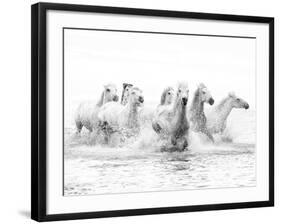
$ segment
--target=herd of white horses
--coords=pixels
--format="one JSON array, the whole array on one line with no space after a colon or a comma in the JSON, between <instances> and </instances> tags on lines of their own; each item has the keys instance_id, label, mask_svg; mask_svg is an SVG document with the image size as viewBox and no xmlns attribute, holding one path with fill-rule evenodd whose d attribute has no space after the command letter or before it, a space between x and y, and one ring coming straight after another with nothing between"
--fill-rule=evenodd
<instances>
[{"instance_id":1,"label":"herd of white horses","mask_svg":"<svg viewBox=\"0 0 281 224\"><path fill-rule=\"evenodd\" d=\"M223 133L226 127L226 122L229 115L233 108L241 108L248 109L249 105L246 101L238 97L234 93L230 93L215 106L210 107L207 114L204 110L204 104L213 105L215 102L209 90L203 83L199 84L189 106L189 89L186 82L180 82L176 88L169 87L165 88L161 96L159 97L160 101L159 105L153 110L146 111L145 106L144 98L142 90L130 84L124 83L120 102L117 93L116 85L112 84L105 85L99 101L96 103L81 103L78 108L75 114L75 122L78 134L83 127L87 129L91 132L94 130L103 135L105 144L106 144L112 135L117 132L123 135L130 135L137 136L144 124L149 125L157 134L161 138L166 140L170 143L172 148L182 151L188 148L190 131L199 132L207 136L210 141L214 142L213 135L217 133Z\"/></svg>"}]
</instances>

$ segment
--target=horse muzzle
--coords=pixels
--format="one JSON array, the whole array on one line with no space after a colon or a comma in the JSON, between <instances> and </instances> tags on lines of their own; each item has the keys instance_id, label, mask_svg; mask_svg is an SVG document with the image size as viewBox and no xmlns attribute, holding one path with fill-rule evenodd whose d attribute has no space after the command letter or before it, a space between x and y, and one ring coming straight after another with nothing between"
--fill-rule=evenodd
<instances>
[{"instance_id":1,"label":"horse muzzle","mask_svg":"<svg viewBox=\"0 0 281 224\"><path fill-rule=\"evenodd\" d=\"M119 99L118 95L114 95L113 100L113 101L117 102Z\"/></svg>"},{"instance_id":2,"label":"horse muzzle","mask_svg":"<svg viewBox=\"0 0 281 224\"><path fill-rule=\"evenodd\" d=\"M186 105L188 101L189 100L185 97L182 98L182 103L185 107Z\"/></svg>"},{"instance_id":3,"label":"horse muzzle","mask_svg":"<svg viewBox=\"0 0 281 224\"><path fill-rule=\"evenodd\" d=\"M213 105L215 101L214 100L213 98L210 98L208 102L209 102L210 105Z\"/></svg>"},{"instance_id":4,"label":"horse muzzle","mask_svg":"<svg viewBox=\"0 0 281 224\"><path fill-rule=\"evenodd\" d=\"M144 102L144 99L141 95L139 98L139 102L142 103Z\"/></svg>"},{"instance_id":5,"label":"horse muzzle","mask_svg":"<svg viewBox=\"0 0 281 224\"><path fill-rule=\"evenodd\" d=\"M246 110L249 109L249 104L247 102L244 106L244 107Z\"/></svg>"}]
</instances>

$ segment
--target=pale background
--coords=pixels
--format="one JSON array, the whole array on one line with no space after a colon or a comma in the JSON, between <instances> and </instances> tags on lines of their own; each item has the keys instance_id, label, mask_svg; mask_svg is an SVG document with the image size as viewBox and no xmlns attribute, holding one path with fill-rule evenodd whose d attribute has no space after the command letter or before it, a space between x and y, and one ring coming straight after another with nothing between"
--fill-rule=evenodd
<instances>
[{"instance_id":1,"label":"pale background","mask_svg":"<svg viewBox=\"0 0 281 224\"><path fill-rule=\"evenodd\" d=\"M36 223L29 219L30 209L30 4L36 1L28 1L14 0L2 2L1 13L1 39L0 44L1 48L1 76L0 89L2 106L1 109L1 125L2 153L0 165L2 178L0 187L1 197L0 209L1 213L0 219L2 223ZM61 2L88 4L107 5L164 9L219 13L271 16L275 16L276 30L275 42L276 58L276 68L275 72L276 76L276 86L281 84L279 75L280 69L278 61L280 61L280 46L279 42L280 36L280 8L281 4L278 0L258 1L232 0L228 1L218 0L208 1L198 0L194 1L178 0L171 1L159 0L121 0L117 1L109 0L70 0ZM245 209L222 211L202 212L177 214L146 216L114 218L93 220L79 220L58 223L120 223L124 224L128 223L205 223L229 223L279 223L281 218L280 191L281 178L280 177L280 163L276 163L276 208ZM280 113L281 115L280 98L281 94L280 89L276 88L276 118L275 122L276 138L276 162L281 156L279 150L281 146L280 137Z\"/></svg>"},{"instance_id":2,"label":"pale background","mask_svg":"<svg viewBox=\"0 0 281 224\"><path fill-rule=\"evenodd\" d=\"M246 100L250 105L250 109L255 109L255 100L256 78L255 70L256 40L254 39L221 37L159 34L135 33L66 29L64 34L65 64L64 70L65 96L65 114L69 112L75 102L87 99L97 101L100 97L104 84L111 82L117 85L119 97L121 95L123 82L131 83L143 90L146 105L153 102L156 106L159 102L162 91L168 86L174 86L180 81L188 81L190 90L190 101L193 97L193 93L200 82L204 82L217 103L226 97L229 91L235 91L238 96Z\"/></svg>"}]
</instances>

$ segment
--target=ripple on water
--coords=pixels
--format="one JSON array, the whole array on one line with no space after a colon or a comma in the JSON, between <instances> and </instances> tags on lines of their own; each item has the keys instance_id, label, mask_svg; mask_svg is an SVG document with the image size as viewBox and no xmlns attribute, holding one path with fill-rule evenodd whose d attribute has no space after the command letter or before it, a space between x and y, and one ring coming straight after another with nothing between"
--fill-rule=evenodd
<instances>
[{"instance_id":1,"label":"ripple on water","mask_svg":"<svg viewBox=\"0 0 281 224\"><path fill-rule=\"evenodd\" d=\"M70 128L65 129L64 166L65 164L64 175L64 192L65 196L124 193L133 192L183 190L214 188L247 187L256 186L256 175L255 170L256 162L254 136L255 125L252 123L256 120L252 119L248 123L244 123L243 127L246 132L234 128L229 131L227 137L231 136L232 140L226 142L222 139L218 139L216 144L205 143L200 140L191 144L189 151L181 152L160 152L161 143L150 129L145 130L138 139L113 146L105 146L95 138L95 133L89 134L85 132L78 136L74 134L75 130Z\"/></svg>"}]
</instances>

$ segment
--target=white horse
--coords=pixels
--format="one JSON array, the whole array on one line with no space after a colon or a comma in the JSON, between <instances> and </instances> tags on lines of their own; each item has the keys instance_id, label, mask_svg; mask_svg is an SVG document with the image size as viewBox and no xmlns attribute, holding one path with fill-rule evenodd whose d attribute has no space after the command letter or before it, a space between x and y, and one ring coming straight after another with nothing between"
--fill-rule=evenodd
<instances>
[{"instance_id":1,"label":"white horse","mask_svg":"<svg viewBox=\"0 0 281 224\"><path fill-rule=\"evenodd\" d=\"M117 90L116 86L113 84L106 84L108 85L104 85L104 90L101 95L100 100L95 104L91 102L84 102L79 105L76 112L75 117L75 122L77 130L77 133L80 133L83 126L89 130L91 132L92 132L94 127L97 127L98 122L97 115L99 110L101 106L108 102L113 101L118 101Z\"/></svg>"},{"instance_id":2,"label":"white horse","mask_svg":"<svg viewBox=\"0 0 281 224\"><path fill-rule=\"evenodd\" d=\"M205 134L210 140L214 142L214 140L212 135L208 130L206 124L207 122L206 117L204 111L204 103L208 103L212 106L214 104L214 100L210 92L207 88L203 83L200 83L197 89L194 94L193 100L191 106L188 111L188 116L190 123L191 129L196 132L200 132Z\"/></svg>"},{"instance_id":3,"label":"white horse","mask_svg":"<svg viewBox=\"0 0 281 224\"><path fill-rule=\"evenodd\" d=\"M174 91L173 87L168 87L163 90L160 100L160 104L157 107L153 115L153 116L152 120L153 119L157 118L159 114L165 106L169 105L173 102L174 98Z\"/></svg>"},{"instance_id":4,"label":"white horse","mask_svg":"<svg viewBox=\"0 0 281 224\"><path fill-rule=\"evenodd\" d=\"M187 140L189 128L189 123L186 114L186 108L188 100L189 95L189 91L187 83L180 83L177 90L177 94L172 103L164 106L158 112L152 123L152 126L155 132L159 134L164 138L170 137L172 145L176 147L178 151L179 150L184 150L188 145L188 140ZM184 143L181 145L180 147L180 143Z\"/></svg>"},{"instance_id":5,"label":"white horse","mask_svg":"<svg viewBox=\"0 0 281 224\"><path fill-rule=\"evenodd\" d=\"M102 106L98 114L99 123L106 132L106 135L109 135L109 129L111 132L120 131L130 131L131 134L138 134L140 125L139 120L139 107L144 103L144 98L140 89L136 87L132 87L129 92L128 103L125 105L115 102L110 102Z\"/></svg>"},{"instance_id":6,"label":"white horse","mask_svg":"<svg viewBox=\"0 0 281 224\"><path fill-rule=\"evenodd\" d=\"M249 104L244 100L238 97L233 93L229 93L229 95L224 99L216 106L211 109L207 115L207 129L208 129L210 133L221 133L225 130L226 126L227 118L234 107L235 108L242 108L247 109L249 108Z\"/></svg>"},{"instance_id":7,"label":"white horse","mask_svg":"<svg viewBox=\"0 0 281 224\"><path fill-rule=\"evenodd\" d=\"M133 86L132 84L127 83L123 83L123 89L122 93L121 102L122 105L126 105L127 104L130 90Z\"/></svg>"},{"instance_id":8,"label":"white horse","mask_svg":"<svg viewBox=\"0 0 281 224\"><path fill-rule=\"evenodd\" d=\"M168 105L172 103L174 98L174 90L173 88L169 86L170 87L165 88L161 96L160 105L158 106Z\"/></svg>"}]
</instances>

